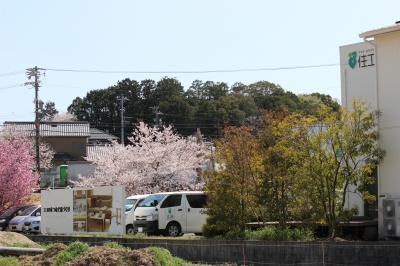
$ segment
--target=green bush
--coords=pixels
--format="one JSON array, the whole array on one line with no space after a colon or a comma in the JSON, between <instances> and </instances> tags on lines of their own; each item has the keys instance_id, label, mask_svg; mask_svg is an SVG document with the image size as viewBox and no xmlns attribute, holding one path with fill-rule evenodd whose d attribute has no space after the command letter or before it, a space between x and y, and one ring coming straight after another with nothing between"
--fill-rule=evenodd
<instances>
[{"instance_id":1,"label":"green bush","mask_svg":"<svg viewBox=\"0 0 400 266\"><path fill-rule=\"evenodd\" d=\"M74 241L76 242L71 243L68 247L59 254L54 264L52 265L58 266L63 265L67 262L71 261L76 257L83 252L87 251L89 249L89 245L85 243L78 241Z\"/></svg>"},{"instance_id":2,"label":"green bush","mask_svg":"<svg viewBox=\"0 0 400 266\"><path fill-rule=\"evenodd\" d=\"M255 230L248 230L250 229L242 230L237 229L230 231L224 235L220 235L214 238L216 239L223 240L253 240L276 241L310 241L314 240L314 234L313 230L309 229L297 228L285 228L283 229L279 227L270 226L262 228Z\"/></svg>"},{"instance_id":3,"label":"green bush","mask_svg":"<svg viewBox=\"0 0 400 266\"><path fill-rule=\"evenodd\" d=\"M207 223L203 225L202 230L202 236L209 238L219 235L222 235L226 232L220 229L223 227L218 224L218 220L216 217L210 216L206 218Z\"/></svg>"},{"instance_id":4,"label":"green bush","mask_svg":"<svg viewBox=\"0 0 400 266\"><path fill-rule=\"evenodd\" d=\"M17 257L12 256L10 257L1 257L0 260L0 266L1 266L18 265L18 261L19 262Z\"/></svg>"},{"instance_id":5,"label":"green bush","mask_svg":"<svg viewBox=\"0 0 400 266\"><path fill-rule=\"evenodd\" d=\"M153 257L155 264L155 265L168 266L172 265L177 266L188 266L192 265L192 264L178 257L173 257L169 251L167 249L155 247L150 247L150 250L154 253L154 257Z\"/></svg>"},{"instance_id":6,"label":"green bush","mask_svg":"<svg viewBox=\"0 0 400 266\"><path fill-rule=\"evenodd\" d=\"M39 243L42 249L43 248L47 250L50 249L54 246L54 243L48 243L42 244L44 243Z\"/></svg>"},{"instance_id":7,"label":"green bush","mask_svg":"<svg viewBox=\"0 0 400 266\"><path fill-rule=\"evenodd\" d=\"M136 233L136 234L131 237L133 238L142 239L147 237L149 236L145 233Z\"/></svg>"},{"instance_id":8,"label":"green bush","mask_svg":"<svg viewBox=\"0 0 400 266\"><path fill-rule=\"evenodd\" d=\"M130 248L119 244L119 243L112 241L106 241L108 242L104 242L103 245L103 246L111 248L116 248L124 250L130 250Z\"/></svg>"}]
</instances>

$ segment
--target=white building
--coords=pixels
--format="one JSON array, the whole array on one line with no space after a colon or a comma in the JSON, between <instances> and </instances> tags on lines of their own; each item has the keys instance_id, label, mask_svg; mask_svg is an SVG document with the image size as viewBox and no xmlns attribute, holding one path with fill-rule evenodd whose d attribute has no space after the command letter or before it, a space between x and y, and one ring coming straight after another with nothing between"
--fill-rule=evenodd
<instances>
[{"instance_id":1,"label":"white building","mask_svg":"<svg viewBox=\"0 0 400 266\"><path fill-rule=\"evenodd\" d=\"M384 161L377 170L376 194L379 199L377 205L379 233L379 238L390 236L393 231L395 236L400 236L400 201L398 206L393 205L394 210L398 209L392 224L389 227L386 204L382 209L382 200L389 197L393 199L400 198L400 21L392 25L364 32L358 35L364 42L340 47L341 79L341 87L342 105L347 107L353 97L366 99L370 104L373 110L379 110L383 113L378 122L378 128L380 135L379 147L387 151ZM360 208L360 214L364 215L368 210L360 197L354 195L349 198L348 204L358 204Z\"/></svg>"}]
</instances>

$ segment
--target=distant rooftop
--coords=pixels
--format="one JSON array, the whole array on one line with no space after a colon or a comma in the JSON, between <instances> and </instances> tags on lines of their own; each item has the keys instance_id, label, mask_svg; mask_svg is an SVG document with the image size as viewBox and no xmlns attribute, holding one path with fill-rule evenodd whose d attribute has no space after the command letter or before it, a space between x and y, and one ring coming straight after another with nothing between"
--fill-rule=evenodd
<instances>
[{"instance_id":1,"label":"distant rooftop","mask_svg":"<svg viewBox=\"0 0 400 266\"><path fill-rule=\"evenodd\" d=\"M90 137L90 133L89 122L85 121L74 121L72 122L40 122L39 125L40 136L43 137ZM36 132L35 122L14 122L6 121L3 125L12 125L16 127L16 129L25 132L25 135L30 136L35 136Z\"/></svg>"},{"instance_id":2,"label":"distant rooftop","mask_svg":"<svg viewBox=\"0 0 400 266\"><path fill-rule=\"evenodd\" d=\"M397 31L400 31L400 21L395 22L397 23L384 27L383 27L376 29L367 31L360 34L359 35L360 38L371 38L378 35L383 34L389 33Z\"/></svg>"},{"instance_id":3,"label":"distant rooftop","mask_svg":"<svg viewBox=\"0 0 400 266\"><path fill-rule=\"evenodd\" d=\"M89 140L107 140L111 139L114 140L118 140L119 138L113 135L107 133L96 128L90 128L90 136Z\"/></svg>"}]
</instances>

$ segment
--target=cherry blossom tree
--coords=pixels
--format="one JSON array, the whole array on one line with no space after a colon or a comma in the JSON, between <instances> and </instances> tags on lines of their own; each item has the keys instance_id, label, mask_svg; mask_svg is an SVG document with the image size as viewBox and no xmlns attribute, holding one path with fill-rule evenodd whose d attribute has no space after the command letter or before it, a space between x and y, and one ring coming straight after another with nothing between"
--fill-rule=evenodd
<instances>
[{"instance_id":1,"label":"cherry blossom tree","mask_svg":"<svg viewBox=\"0 0 400 266\"><path fill-rule=\"evenodd\" d=\"M133 137L129 138L131 144L126 146L119 144L114 140L109 147L98 147L98 152L90 155L87 159L92 161L96 165L96 169L92 175L87 177L79 177L83 180L74 183L77 186L88 186L92 185L96 186L125 185L127 195L137 194L154 193L162 191L173 191L185 189L196 189L196 181L197 171L206 160L206 147L195 137L183 137L175 133L172 126L160 128L157 127L153 128L143 123L139 123L132 133Z\"/></svg>"},{"instance_id":2,"label":"cherry blossom tree","mask_svg":"<svg viewBox=\"0 0 400 266\"><path fill-rule=\"evenodd\" d=\"M52 159L53 161L55 151L53 150L49 144L42 141L40 141L39 144L39 149L40 165L42 169L46 169L47 170L52 168ZM6 139L10 139L21 133L15 126L11 125L5 125L1 131L0 132L0 138ZM30 137L26 137L26 138L30 145L29 153L32 157L33 158L31 162L32 164L32 169L36 169L36 142L34 138Z\"/></svg>"},{"instance_id":3,"label":"cherry blossom tree","mask_svg":"<svg viewBox=\"0 0 400 266\"><path fill-rule=\"evenodd\" d=\"M64 112L59 114L58 113L50 117L48 121L51 122L63 122L74 121L78 121L77 116L68 112Z\"/></svg>"},{"instance_id":4,"label":"cherry blossom tree","mask_svg":"<svg viewBox=\"0 0 400 266\"><path fill-rule=\"evenodd\" d=\"M25 201L31 193L31 189L35 189L38 187L37 182L38 178L37 174L32 171L32 165L33 157L29 154L30 148L30 141L21 133L17 133L9 138L4 138L0 137L0 213L2 213L5 209L25 203Z\"/></svg>"}]
</instances>

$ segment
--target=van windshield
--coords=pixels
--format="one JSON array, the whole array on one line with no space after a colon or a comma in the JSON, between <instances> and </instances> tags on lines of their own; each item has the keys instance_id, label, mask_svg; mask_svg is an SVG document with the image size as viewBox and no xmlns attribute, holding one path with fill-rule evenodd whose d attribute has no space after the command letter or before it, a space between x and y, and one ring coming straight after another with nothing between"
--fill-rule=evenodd
<instances>
[{"instance_id":1,"label":"van windshield","mask_svg":"<svg viewBox=\"0 0 400 266\"><path fill-rule=\"evenodd\" d=\"M125 212L127 212L131 210L136 203L137 201L137 199L125 199Z\"/></svg>"},{"instance_id":2,"label":"van windshield","mask_svg":"<svg viewBox=\"0 0 400 266\"><path fill-rule=\"evenodd\" d=\"M155 206L162 201L162 199L168 194L155 194L148 196L145 200L138 205L138 207L150 207ZM155 204L155 200L157 200L157 204Z\"/></svg>"},{"instance_id":3,"label":"van windshield","mask_svg":"<svg viewBox=\"0 0 400 266\"><path fill-rule=\"evenodd\" d=\"M32 206L28 208L23 211L20 215L21 216L27 216L31 214L32 212L38 208L38 206Z\"/></svg>"}]
</instances>

